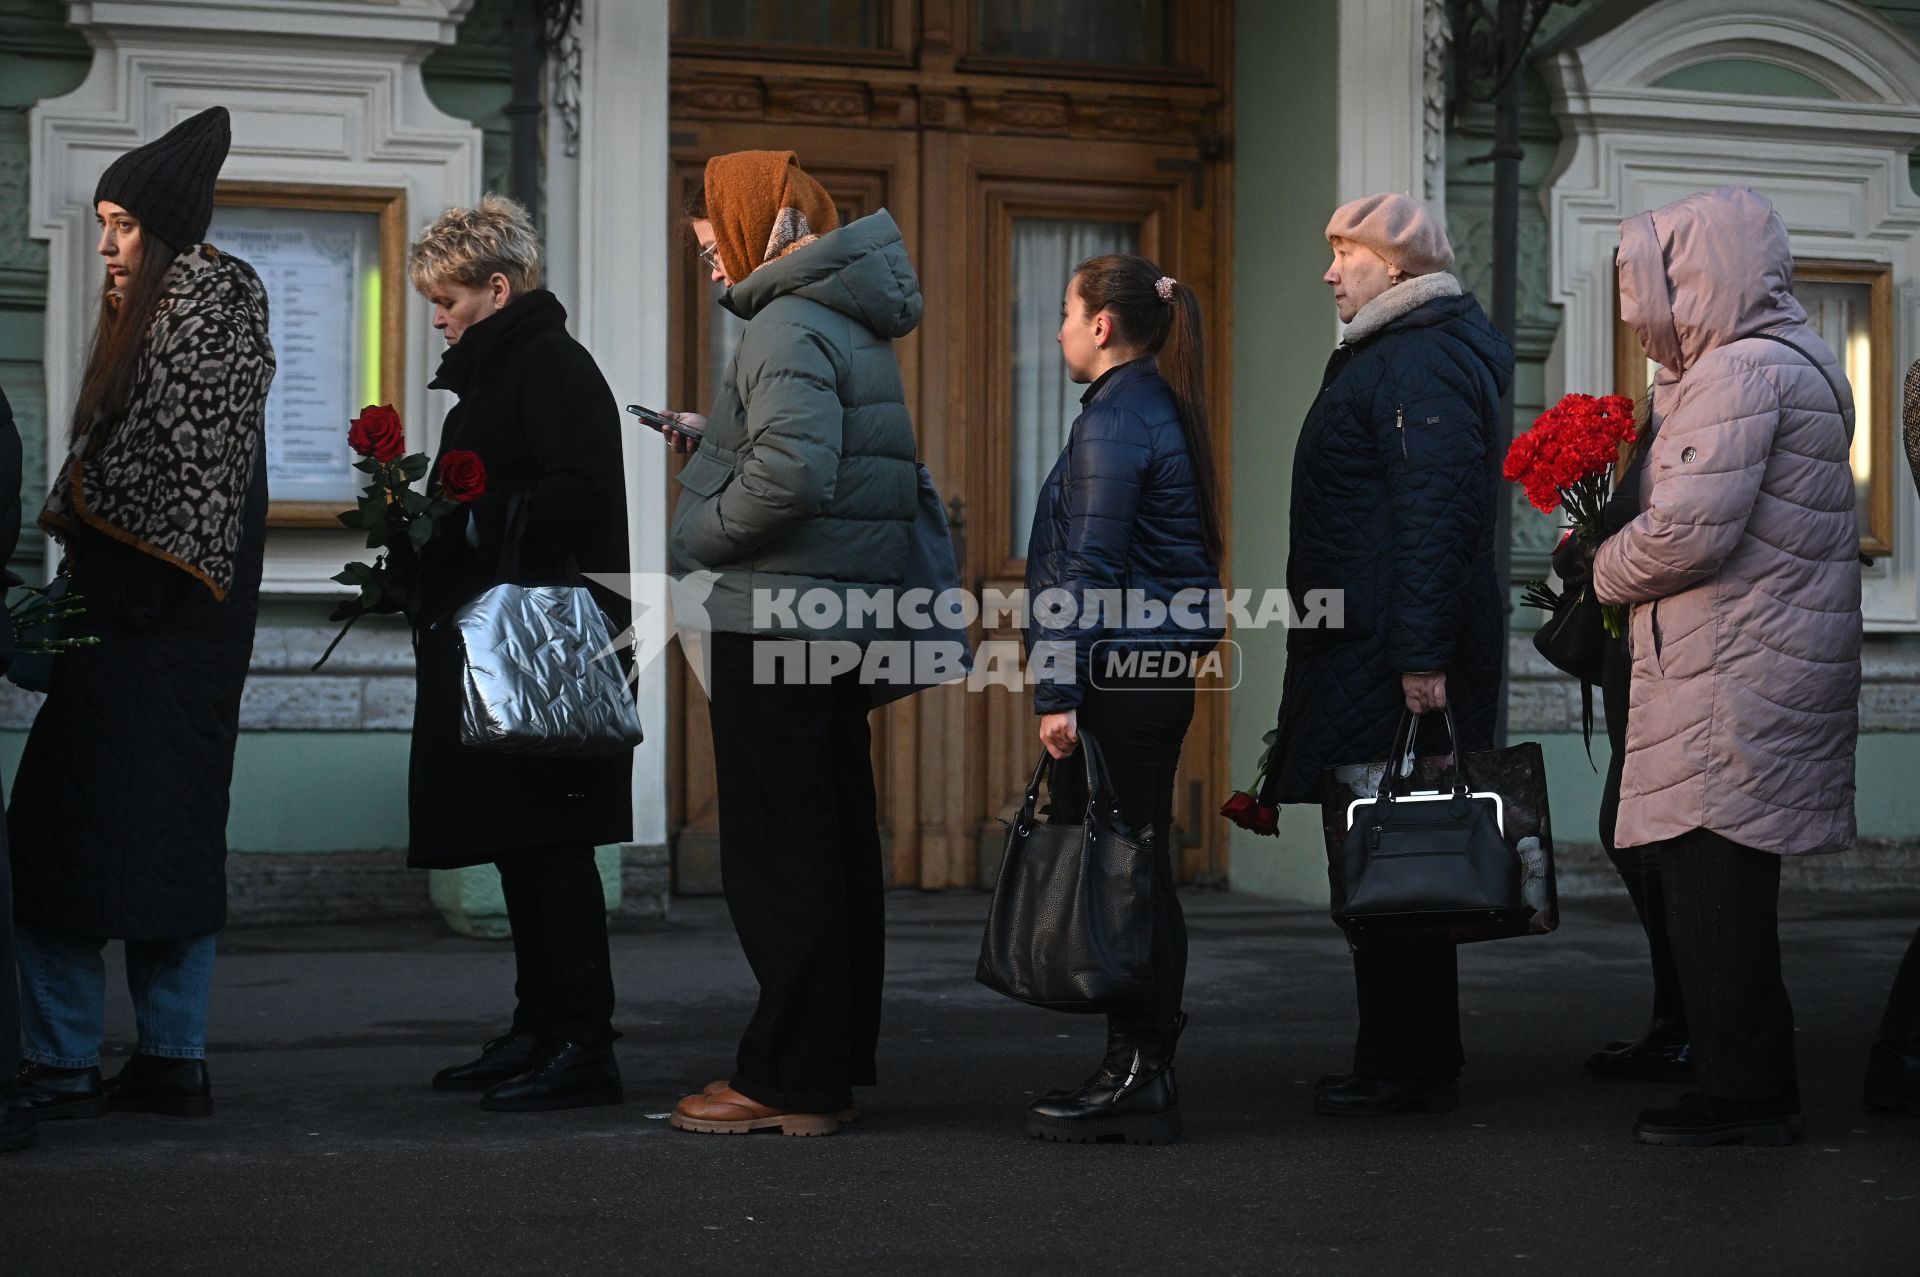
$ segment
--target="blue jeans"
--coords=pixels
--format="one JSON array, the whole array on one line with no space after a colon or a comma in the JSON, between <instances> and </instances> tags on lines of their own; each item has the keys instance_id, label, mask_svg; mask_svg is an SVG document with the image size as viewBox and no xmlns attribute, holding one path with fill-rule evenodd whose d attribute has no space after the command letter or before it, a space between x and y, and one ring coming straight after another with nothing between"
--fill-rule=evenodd
<instances>
[{"instance_id":1,"label":"blue jeans","mask_svg":"<svg viewBox=\"0 0 1920 1277\"><path fill-rule=\"evenodd\" d=\"M88 1069L99 1064L105 1021L104 939L72 936L23 925L17 928L17 957L21 980L24 1059L57 1068ZM204 1059L215 946L213 934L189 940L125 942L127 977L135 1011L138 1054L176 1059Z\"/></svg>"}]
</instances>

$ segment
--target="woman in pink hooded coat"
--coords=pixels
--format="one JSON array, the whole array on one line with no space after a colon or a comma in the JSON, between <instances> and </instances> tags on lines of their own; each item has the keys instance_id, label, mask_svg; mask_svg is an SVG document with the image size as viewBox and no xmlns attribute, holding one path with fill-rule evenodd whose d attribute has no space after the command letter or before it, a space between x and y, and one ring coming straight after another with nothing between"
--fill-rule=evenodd
<instances>
[{"instance_id":1,"label":"woman in pink hooded coat","mask_svg":"<svg viewBox=\"0 0 1920 1277\"><path fill-rule=\"evenodd\" d=\"M1635 1138L1653 1144L1784 1143L1800 1132L1792 1011L1780 970L1776 906L1782 856L1844 851L1854 844L1854 762L1860 682L1861 594L1854 483L1849 463L1853 403L1843 371L1793 295L1793 266L1786 227L1766 199L1742 186L1689 197L1623 223L1618 262L1622 316L1660 367L1654 391L1662 426L1650 452L1643 513L1598 549L1593 565L1594 590L1602 601L1631 605L1632 694L1616 843L1625 847L1657 844L1699 1086L1676 1106L1641 1113Z\"/></svg>"}]
</instances>

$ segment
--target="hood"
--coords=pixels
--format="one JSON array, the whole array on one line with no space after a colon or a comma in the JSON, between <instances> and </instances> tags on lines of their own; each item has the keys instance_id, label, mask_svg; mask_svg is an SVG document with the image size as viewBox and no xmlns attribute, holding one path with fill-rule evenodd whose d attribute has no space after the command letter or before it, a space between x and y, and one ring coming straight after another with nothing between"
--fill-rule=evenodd
<instances>
[{"instance_id":1,"label":"hood","mask_svg":"<svg viewBox=\"0 0 1920 1277\"><path fill-rule=\"evenodd\" d=\"M857 321L882 338L897 339L913 331L922 316L923 302L918 278L906 255L899 227L884 209L826 234L810 244L762 266L727 291L720 304L748 322L775 299L794 294L826 306Z\"/></svg>"},{"instance_id":2,"label":"hood","mask_svg":"<svg viewBox=\"0 0 1920 1277\"><path fill-rule=\"evenodd\" d=\"M1677 377L1711 350L1760 331L1807 321L1805 312L1793 295L1793 264L1787 228L1769 201L1748 187L1730 186L1688 197L1623 222L1617 257L1621 319L1637 333L1649 357Z\"/></svg>"},{"instance_id":3,"label":"hood","mask_svg":"<svg viewBox=\"0 0 1920 1277\"><path fill-rule=\"evenodd\" d=\"M165 290L159 313L177 317L213 313L234 330L252 335L263 348L269 343L269 312L267 291L252 267L245 260L228 254L210 244L199 244L180 253L166 272L162 286Z\"/></svg>"}]
</instances>

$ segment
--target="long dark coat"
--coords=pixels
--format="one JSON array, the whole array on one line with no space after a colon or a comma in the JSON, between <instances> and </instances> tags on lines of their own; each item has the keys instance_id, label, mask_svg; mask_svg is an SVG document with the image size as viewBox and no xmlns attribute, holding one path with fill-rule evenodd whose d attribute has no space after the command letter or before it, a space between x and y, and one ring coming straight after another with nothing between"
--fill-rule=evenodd
<instances>
[{"instance_id":1,"label":"long dark coat","mask_svg":"<svg viewBox=\"0 0 1920 1277\"><path fill-rule=\"evenodd\" d=\"M181 254L167 276L167 292L149 328L129 408L100 453L79 464L90 499L110 502L60 532L73 591L84 598L86 615L68 623L69 633L96 635L99 644L65 651L53 661L50 689L26 741L9 816L18 922L89 939L176 940L211 935L226 924L226 830L241 697L251 659L266 540L265 402L274 367L264 289L246 264L202 246ZM201 512L235 510L231 556L217 565L226 592L169 560L143 534L193 529ZM192 505L168 504L165 519L141 502L161 492ZM145 483L133 462L169 469L170 482ZM121 464L114 476L90 470L108 448ZM183 553L194 544L189 537L164 539ZM57 488L49 508L76 488Z\"/></svg>"},{"instance_id":2,"label":"long dark coat","mask_svg":"<svg viewBox=\"0 0 1920 1277\"><path fill-rule=\"evenodd\" d=\"M72 587L88 608L80 631L99 635L99 644L66 651L54 659L51 688L28 737L9 812L19 922L70 935L138 940L188 939L219 931L226 923L226 829L241 696L251 656L266 538L267 486L263 456L249 484L233 586L224 603L185 571L89 528L66 548Z\"/></svg>"},{"instance_id":3,"label":"long dark coat","mask_svg":"<svg viewBox=\"0 0 1920 1277\"><path fill-rule=\"evenodd\" d=\"M1325 769L1385 758L1404 709L1403 672L1446 671L1449 699L1465 749L1486 748L1492 742L1505 618L1494 566L1496 501L1502 499L1498 426L1501 395L1511 378L1514 353L1471 296L1437 296L1334 352L1296 448L1286 585L1298 605L1314 590L1344 590L1344 627L1291 630L1277 735L1260 801L1267 803L1319 803ZM1422 752L1444 752L1445 727L1430 715L1419 739Z\"/></svg>"},{"instance_id":4,"label":"long dark coat","mask_svg":"<svg viewBox=\"0 0 1920 1277\"><path fill-rule=\"evenodd\" d=\"M451 390L461 399L444 424L440 454L465 449L478 453L488 473L486 495L472 504L479 548L443 535L431 542L422 568L426 612L419 642L416 707L410 764L410 866L450 868L494 861L504 852L540 847L624 842L632 836L631 753L603 759L547 760L472 750L459 742L461 668L449 618L460 606L501 581L506 514L512 496L525 494L527 509L518 584L568 580L569 558L582 573L625 573L628 569L627 528L619 417L612 393L590 355L565 329L566 312L551 292L533 291L468 330L444 357L432 386ZM628 622L625 600L595 591L618 630Z\"/></svg>"}]
</instances>

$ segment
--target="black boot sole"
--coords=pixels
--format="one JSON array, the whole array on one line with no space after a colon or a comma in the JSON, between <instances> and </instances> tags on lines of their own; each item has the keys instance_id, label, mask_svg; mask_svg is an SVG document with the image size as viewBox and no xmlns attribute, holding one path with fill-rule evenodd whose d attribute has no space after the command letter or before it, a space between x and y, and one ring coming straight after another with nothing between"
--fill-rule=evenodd
<instances>
[{"instance_id":1,"label":"black boot sole","mask_svg":"<svg viewBox=\"0 0 1920 1277\"><path fill-rule=\"evenodd\" d=\"M1920 1114L1920 1098L1905 1096L1893 1093L1868 1090L1863 1097L1863 1102L1868 1109L1878 1112L1909 1115Z\"/></svg>"},{"instance_id":2,"label":"black boot sole","mask_svg":"<svg viewBox=\"0 0 1920 1277\"><path fill-rule=\"evenodd\" d=\"M1064 1120L1052 1120L1028 1116L1025 1127L1028 1137L1047 1141L1083 1144L1104 1143L1123 1143L1131 1145L1164 1145L1176 1142L1181 1138L1183 1126L1179 1111L1175 1109L1164 1113Z\"/></svg>"},{"instance_id":3,"label":"black boot sole","mask_svg":"<svg viewBox=\"0 0 1920 1277\"><path fill-rule=\"evenodd\" d=\"M181 1117L210 1117L214 1111L211 1096L201 1096L144 1097L133 1099L108 1098L108 1108L113 1112L145 1113Z\"/></svg>"},{"instance_id":4,"label":"black boot sole","mask_svg":"<svg viewBox=\"0 0 1920 1277\"><path fill-rule=\"evenodd\" d=\"M623 1087L616 1085L562 1095L518 1100L490 1100L484 1097L479 1104L482 1109L491 1112L549 1112L599 1106L617 1105L624 1102Z\"/></svg>"},{"instance_id":5,"label":"black boot sole","mask_svg":"<svg viewBox=\"0 0 1920 1277\"><path fill-rule=\"evenodd\" d=\"M1763 1121L1725 1124L1701 1128L1634 1128L1633 1137L1637 1142L1664 1147L1716 1147L1726 1145L1742 1145L1758 1147L1779 1147L1795 1143L1794 1125L1790 1118L1777 1121Z\"/></svg>"},{"instance_id":6,"label":"black boot sole","mask_svg":"<svg viewBox=\"0 0 1920 1277\"><path fill-rule=\"evenodd\" d=\"M1316 1095L1314 1102L1315 1111L1323 1115L1361 1118L1386 1117L1418 1113L1447 1113L1457 1109L1459 1097L1457 1090L1361 1106L1326 1103L1323 1095Z\"/></svg>"}]
</instances>

